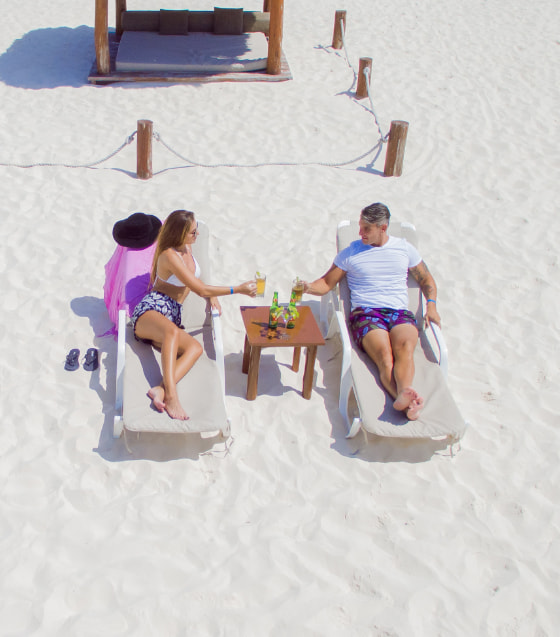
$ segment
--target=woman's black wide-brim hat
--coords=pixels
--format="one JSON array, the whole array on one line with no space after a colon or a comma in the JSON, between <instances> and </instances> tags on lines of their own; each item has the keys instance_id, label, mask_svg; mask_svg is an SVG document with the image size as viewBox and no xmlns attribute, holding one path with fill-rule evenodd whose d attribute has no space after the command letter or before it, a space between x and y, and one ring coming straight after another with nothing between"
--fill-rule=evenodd
<instances>
[{"instance_id":1,"label":"woman's black wide-brim hat","mask_svg":"<svg viewBox=\"0 0 560 637\"><path fill-rule=\"evenodd\" d=\"M116 222L113 227L113 237L118 244L124 247L135 248L145 248L153 244L157 238L162 223L160 219L153 215L138 212L132 214L126 219Z\"/></svg>"}]
</instances>

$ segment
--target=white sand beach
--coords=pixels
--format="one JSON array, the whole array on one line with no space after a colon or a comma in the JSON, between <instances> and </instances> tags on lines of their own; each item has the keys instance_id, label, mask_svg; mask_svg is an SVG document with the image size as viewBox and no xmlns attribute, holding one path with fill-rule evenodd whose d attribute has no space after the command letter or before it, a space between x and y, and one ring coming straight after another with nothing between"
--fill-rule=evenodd
<instances>
[{"instance_id":1,"label":"white sand beach","mask_svg":"<svg viewBox=\"0 0 560 637\"><path fill-rule=\"evenodd\" d=\"M560 15L556 0L318 1L285 0L283 48L294 78L288 82L93 86L86 81L94 58L94 0L5 2L0 35L0 275L2 284L0 476L0 634L7 637L188 636L406 637L417 636L553 637L560 622L560 413L559 401L560 301L558 197L560 170ZM239 308L246 296L222 299L227 401L234 442L228 455L219 440L192 435L143 434L113 441L116 341L99 335L112 327L103 300L104 266L114 251L112 224L138 210L164 218L175 208L191 209L210 226L214 283L231 285L251 278L258 267L268 274L266 304L276 289L286 301L294 276L314 280L333 263L337 222L358 217L361 207L378 200L388 205L394 218L416 224L422 255L439 285L438 305L449 350L449 387L469 427L454 457L442 441L385 439L362 433L349 441L338 408L339 343L335 337L319 350L314 391L309 402L301 397L302 373L293 373L287 349L262 354L258 399L249 403L241 367L244 332ZM356 69L360 56L373 59L371 92L383 135L394 119L410 122L402 177L383 177L385 150L343 167L318 166L356 158L374 146L380 136L366 101L353 100L353 74L342 52L330 48L336 9L347 9L347 48ZM152 180L137 179L135 142L94 168L68 168L60 164L89 164L110 154L135 131L138 119L150 119L162 139L182 155L200 164L260 164L290 162L308 165L209 168L189 166L155 142ZM65 356L72 347L100 349L98 371L64 371ZM164 8L213 9L210 0L166 0ZM129 9L160 9L150 0L128 0ZM110 26L114 26L114 2L109 0ZM244 8L261 10L261 0Z\"/></svg>"}]
</instances>

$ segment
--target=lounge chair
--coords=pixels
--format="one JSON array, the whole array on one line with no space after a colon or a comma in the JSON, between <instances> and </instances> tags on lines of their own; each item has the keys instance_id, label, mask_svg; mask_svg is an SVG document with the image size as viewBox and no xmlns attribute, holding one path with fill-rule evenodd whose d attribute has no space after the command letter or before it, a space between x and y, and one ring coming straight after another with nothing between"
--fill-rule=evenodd
<instances>
[{"instance_id":1,"label":"lounge chair","mask_svg":"<svg viewBox=\"0 0 560 637\"><path fill-rule=\"evenodd\" d=\"M423 297L418 284L413 277L408 276L409 308L415 315L420 331L418 344L414 352L415 372L414 388L425 398L425 406L416 421L408 421L402 412L395 411L392 406L393 400L381 385L377 368L368 356L354 342L349 333L347 323L350 311L350 294L345 277L338 285L338 297L334 290L321 298L321 324L323 332L329 338L339 331L343 348L339 403L339 409L348 429L347 438L355 437L361 428L378 436L416 438L446 438L451 446L459 440L467 426L456 405L447 386L447 349L441 330L433 323L427 333L423 328ZM339 224L337 232L337 250L341 251L359 237L357 222L344 221ZM415 226L405 223L391 222L389 231L391 235L405 237L413 246L417 244ZM349 402L353 391L359 414L349 415Z\"/></svg>"},{"instance_id":2,"label":"lounge chair","mask_svg":"<svg viewBox=\"0 0 560 637\"><path fill-rule=\"evenodd\" d=\"M223 345L219 312L211 309L208 301L190 292L183 306L183 322L187 331L203 345L204 352L189 372L177 385L180 401L191 418L183 421L170 418L166 412L160 413L152 407L146 394L150 387L161 382L160 354L151 346L135 339L132 328L128 323L127 310L119 310L116 403L114 421L113 438L119 438L124 429L136 432L191 433L218 432L228 439L230 435L230 424L225 405L225 379ZM202 280L209 280L209 260L208 253L209 233L207 225L198 220L199 235L192 251L200 265Z\"/></svg>"}]
</instances>

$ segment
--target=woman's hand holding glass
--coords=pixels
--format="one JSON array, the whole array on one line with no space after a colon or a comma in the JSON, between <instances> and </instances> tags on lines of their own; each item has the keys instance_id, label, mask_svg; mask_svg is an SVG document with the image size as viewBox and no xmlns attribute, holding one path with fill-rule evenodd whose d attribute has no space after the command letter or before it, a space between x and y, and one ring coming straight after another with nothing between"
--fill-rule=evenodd
<instances>
[{"instance_id":1,"label":"woman's hand holding glass","mask_svg":"<svg viewBox=\"0 0 560 637\"><path fill-rule=\"evenodd\" d=\"M241 294L243 294L251 297L255 297L257 292L257 286L255 280L251 280L246 282L239 285L236 291Z\"/></svg>"}]
</instances>

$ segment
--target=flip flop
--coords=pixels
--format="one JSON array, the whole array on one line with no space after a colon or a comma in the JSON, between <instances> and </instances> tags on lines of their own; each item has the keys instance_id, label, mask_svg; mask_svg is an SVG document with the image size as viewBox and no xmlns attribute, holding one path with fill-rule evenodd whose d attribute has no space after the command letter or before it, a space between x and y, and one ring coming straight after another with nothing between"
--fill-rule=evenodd
<instances>
[{"instance_id":1,"label":"flip flop","mask_svg":"<svg viewBox=\"0 0 560 637\"><path fill-rule=\"evenodd\" d=\"M67 355L64 367L66 370L71 371L78 369L79 365L79 361L80 349L71 349Z\"/></svg>"},{"instance_id":2,"label":"flip flop","mask_svg":"<svg viewBox=\"0 0 560 637\"><path fill-rule=\"evenodd\" d=\"M98 367L98 350L94 348L89 348L86 353L84 365L83 366L86 371L95 371Z\"/></svg>"}]
</instances>

